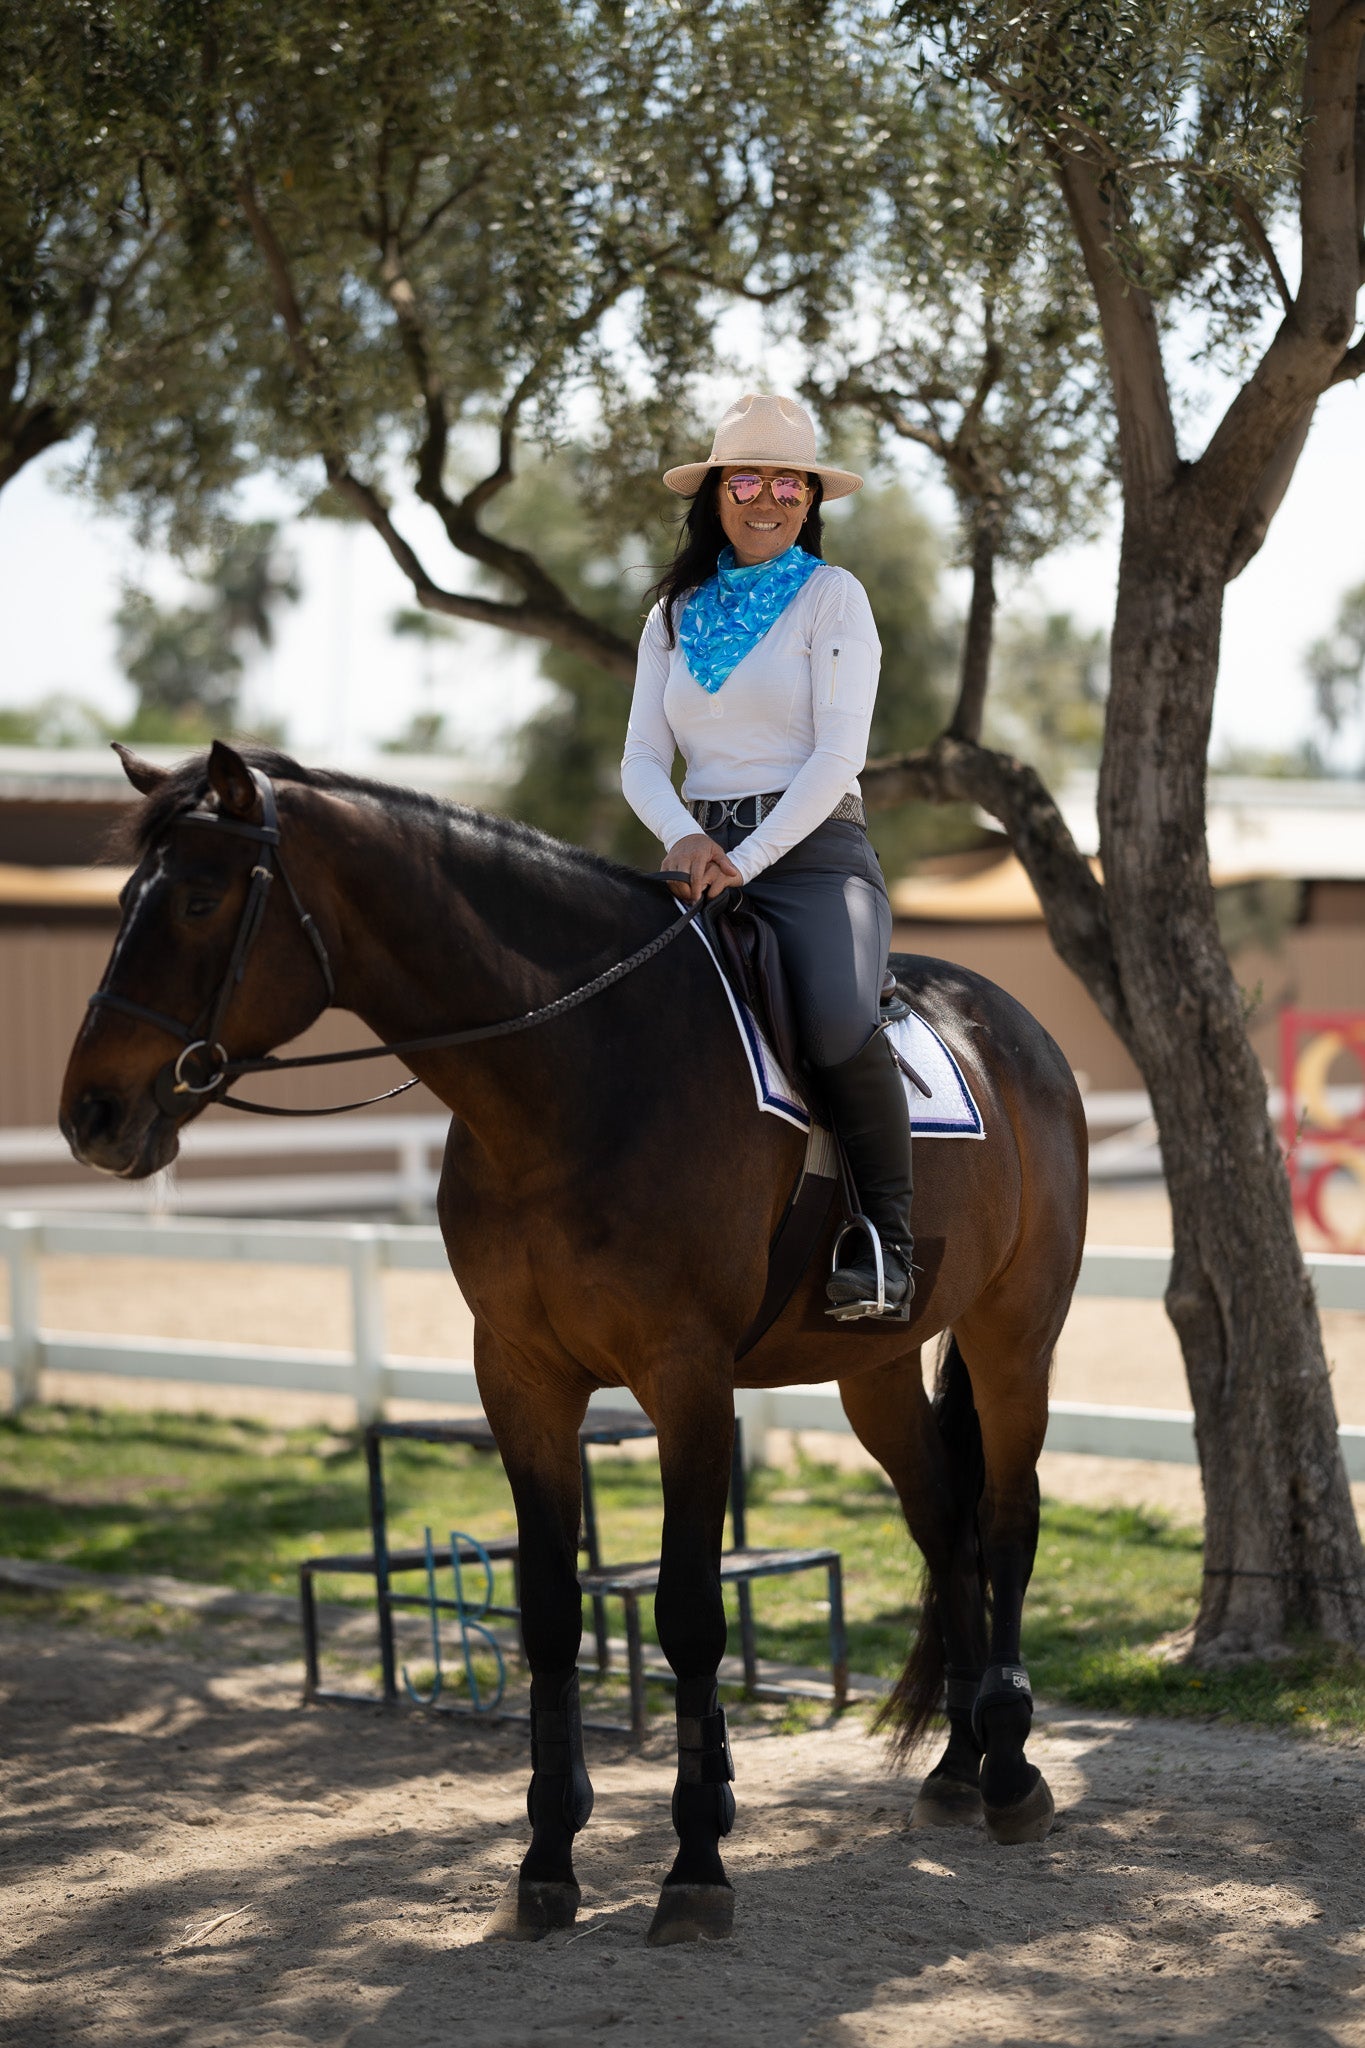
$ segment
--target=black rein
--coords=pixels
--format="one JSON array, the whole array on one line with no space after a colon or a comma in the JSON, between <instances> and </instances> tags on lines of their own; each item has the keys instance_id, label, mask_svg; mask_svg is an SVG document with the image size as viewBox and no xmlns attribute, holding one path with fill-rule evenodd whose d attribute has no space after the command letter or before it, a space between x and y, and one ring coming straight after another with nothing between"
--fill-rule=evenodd
<instances>
[{"instance_id":1,"label":"black rein","mask_svg":"<svg viewBox=\"0 0 1365 2048\"><path fill-rule=\"evenodd\" d=\"M159 1107L168 1115L183 1114L183 1097L210 1097L229 1109L268 1116L307 1117L343 1113L391 1099L418 1085L416 1076L374 1097L317 1108L291 1108L246 1101L220 1092L243 1075L347 1064L391 1055L402 1057L515 1034L561 1017L622 979L662 951L697 918L707 899L699 898L676 922L631 955L574 990L513 1018L439 1034L331 1053L230 1060L218 1036L234 991L240 982L260 927L275 871L283 879L302 929L313 950L326 987L328 1008L335 999L335 982L323 938L292 884L279 850L279 821L273 786L263 770L250 769L262 799L262 824L257 826L197 808L179 814L172 822L209 826L251 839L261 847L225 972L216 996L193 1026L101 987L88 1000L88 1007L107 1007L153 1025L184 1042L181 1053L158 1072L152 1088ZM208 1054L209 1078L189 1078L186 1069L194 1054ZM660 881L685 878L660 872Z\"/></svg>"}]
</instances>

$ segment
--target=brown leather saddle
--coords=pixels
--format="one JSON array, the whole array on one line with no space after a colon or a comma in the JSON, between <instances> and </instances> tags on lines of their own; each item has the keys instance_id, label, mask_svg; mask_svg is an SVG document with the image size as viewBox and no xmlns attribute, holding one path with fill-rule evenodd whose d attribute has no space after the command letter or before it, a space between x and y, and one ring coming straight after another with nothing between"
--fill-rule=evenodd
<instances>
[{"instance_id":1,"label":"brown leather saddle","mask_svg":"<svg viewBox=\"0 0 1365 2048\"><path fill-rule=\"evenodd\" d=\"M702 920L732 992L753 1014L786 1077L819 1095L818 1082L802 1053L789 986L774 930L739 890L731 889L706 907ZM881 1022L896 1022L910 1013L910 1005L893 971L888 966L881 989Z\"/></svg>"}]
</instances>

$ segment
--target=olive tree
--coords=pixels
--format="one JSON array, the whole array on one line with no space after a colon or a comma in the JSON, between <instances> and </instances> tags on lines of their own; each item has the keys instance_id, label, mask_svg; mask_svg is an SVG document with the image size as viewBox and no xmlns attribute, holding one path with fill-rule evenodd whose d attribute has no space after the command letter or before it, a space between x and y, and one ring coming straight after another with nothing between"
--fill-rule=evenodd
<instances>
[{"instance_id":1,"label":"olive tree","mask_svg":"<svg viewBox=\"0 0 1365 2048\"><path fill-rule=\"evenodd\" d=\"M625 532L662 447L694 436L686 398L696 373L714 363L714 312L723 295L817 297L847 256L867 161L856 119L819 141L829 94L846 111L854 65L797 0L777 0L757 37L751 17L707 0L636 6L533 0L513 10L491 0L358 0L341 14L317 0L225 0L209 14L189 9L169 17L171 84L159 101L161 159L217 264L218 325L194 341L201 401L191 409L145 401L146 432L97 442L90 469L97 488L157 521L172 507L180 540L247 474L268 466L375 529L426 609L529 637L628 681L635 635L581 603L496 511L527 453L553 449L586 422L596 459L584 486Z\"/></svg>"},{"instance_id":2,"label":"olive tree","mask_svg":"<svg viewBox=\"0 0 1365 2048\"><path fill-rule=\"evenodd\" d=\"M899 11L910 88L925 67L968 97L989 96L994 145L1014 170L1047 182L1065 208L1037 251L1083 267L1088 307L1103 345L1123 526L1099 792L1101 882L1080 855L1036 773L955 733L869 777L879 799L971 797L1003 820L1038 890L1053 941L1133 1054L1153 1098L1173 1212L1174 1256L1166 1299L1190 1381L1207 1505L1205 1574L1192 1654L1207 1660L1270 1651L1298 1627L1365 1647L1365 1563L1343 1467L1316 1306L1296 1240L1288 1183L1246 1023L1246 1004L1220 942L1205 841L1205 782L1224 588L1252 563L1288 487L1316 410L1333 387L1365 371L1355 307L1365 272L1365 0L1311 0L1309 5L1099 0L1083 6L983 2L970 7L908 5ZM1210 352L1229 374L1231 396L1206 432L1179 404L1180 365Z\"/></svg>"},{"instance_id":3,"label":"olive tree","mask_svg":"<svg viewBox=\"0 0 1365 2048\"><path fill-rule=\"evenodd\" d=\"M1059 229L1060 196L996 139L990 97L925 66L909 80L892 65L876 76L873 185L858 261L857 317L825 323L806 389L833 422L855 414L873 427L879 447L906 443L931 455L957 504L959 557L971 570L971 595L961 644L957 698L946 728L953 737L979 739L990 676L1000 564L1026 568L1052 549L1090 530L1103 502L1109 440L1098 334L1084 297L1081 261Z\"/></svg>"},{"instance_id":4,"label":"olive tree","mask_svg":"<svg viewBox=\"0 0 1365 2048\"><path fill-rule=\"evenodd\" d=\"M174 189L156 153L155 109L167 69L150 8L140 23L105 0L54 0L40 9L9 5L0 12L0 163L0 490L39 456L93 427L117 439L151 393L170 405L169 391L180 384L194 337L216 309L211 259L188 267Z\"/></svg>"}]
</instances>

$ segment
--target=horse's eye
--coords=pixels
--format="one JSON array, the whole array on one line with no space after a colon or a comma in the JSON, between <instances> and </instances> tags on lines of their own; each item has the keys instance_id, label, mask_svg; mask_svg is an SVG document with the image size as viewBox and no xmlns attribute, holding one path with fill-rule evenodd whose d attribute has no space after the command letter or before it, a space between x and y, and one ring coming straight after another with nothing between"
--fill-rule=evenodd
<instances>
[{"instance_id":1,"label":"horse's eye","mask_svg":"<svg viewBox=\"0 0 1365 2048\"><path fill-rule=\"evenodd\" d=\"M187 898L185 905L185 914L191 918L201 918L209 916L217 909L220 899L211 895L193 894Z\"/></svg>"}]
</instances>

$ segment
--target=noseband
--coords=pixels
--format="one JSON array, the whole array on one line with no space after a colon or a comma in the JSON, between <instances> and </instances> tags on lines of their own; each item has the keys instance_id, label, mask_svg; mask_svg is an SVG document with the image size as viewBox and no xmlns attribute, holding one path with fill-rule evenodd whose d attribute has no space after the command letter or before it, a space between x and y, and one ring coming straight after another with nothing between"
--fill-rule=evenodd
<instances>
[{"instance_id":1,"label":"noseband","mask_svg":"<svg viewBox=\"0 0 1365 2048\"><path fill-rule=\"evenodd\" d=\"M155 1027L183 1042L180 1053L158 1071L151 1088L158 1107L168 1117L184 1117L200 1098L215 1098L226 1108L257 1114L291 1117L337 1114L388 1100L419 1084L416 1076L374 1097L320 1108L289 1108L247 1101L223 1093L241 1075L351 1063L391 1055L404 1056L517 1033L565 1013L621 979L662 950L702 912L706 898L698 899L676 923L628 957L574 990L518 1017L437 1035L331 1053L231 1060L219 1036L233 995L240 984L262 922L275 873L283 881L302 930L310 944L326 988L326 1008L336 1001L335 981L325 942L291 881L281 854L277 803L270 777L254 766L249 769L262 801L262 823L247 823L198 806L178 814L168 822L208 827L250 840L260 847L225 972L215 995L192 1025L102 987L88 998L89 1008L108 1008ZM665 882L686 877L660 873L655 879Z\"/></svg>"}]
</instances>

